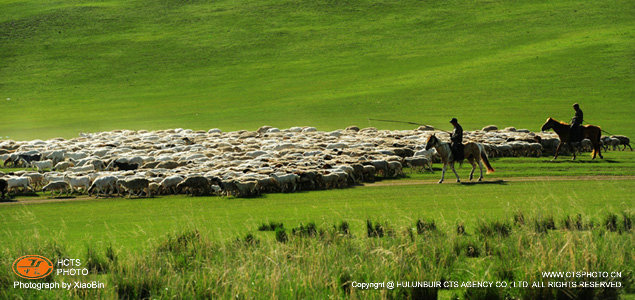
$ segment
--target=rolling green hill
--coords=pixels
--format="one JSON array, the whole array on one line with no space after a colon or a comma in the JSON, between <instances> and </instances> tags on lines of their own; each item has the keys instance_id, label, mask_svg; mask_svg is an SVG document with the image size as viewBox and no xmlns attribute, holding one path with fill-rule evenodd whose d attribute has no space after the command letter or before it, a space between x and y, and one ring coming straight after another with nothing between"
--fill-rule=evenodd
<instances>
[{"instance_id":1,"label":"rolling green hill","mask_svg":"<svg viewBox=\"0 0 635 300\"><path fill-rule=\"evenodd\" d=\"M635 87L635 1L345 1L329 0L297 1L209 1L193 0L31 1L0 0L0 136L21 139L77 136L78 132L117 129L157 129L178 127L200 129L218 127L224 130L253 129L265 124L283 128L305 124L328 130L353 125L386 128L412 128L389 123L369 122L368 118L400 119L449 128L448 120L456 115L468 131L492 124L538 130L548 115L568 121L573 114L571 103L580 102L587 120L617 134L635 135Z\"/></svg>"}]
</instances>

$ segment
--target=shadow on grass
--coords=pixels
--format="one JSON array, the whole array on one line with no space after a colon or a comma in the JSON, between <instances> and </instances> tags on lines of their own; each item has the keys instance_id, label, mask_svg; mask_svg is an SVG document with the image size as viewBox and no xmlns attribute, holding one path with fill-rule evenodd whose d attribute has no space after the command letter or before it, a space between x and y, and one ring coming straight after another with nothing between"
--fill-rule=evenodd
<instances>
[{"instance_id":1,"label":"shadow on grass","mask_svg":"<svg viewBox=\"0 0 635 300\"><path fill-rule=\"evenodd\" d=\"M17 196L26 197L40 197L40 195L35 192L21 192L13 195L13 197Z\"/></svg>"},{"instance_id":2,"label":"shadow on grass","mask_svg":"<svg viewBox=\"0 0 635 300\"><path fill-rule=\"evenodd\" d=\"M503 180L494 180L490 181L472 182L462 182L459 184L468 186L477 185L494 184L503 185L507 185L507 182Z\"/></svg>"},{"instance_id":3,"label":"shadow on grass","mask_svg":"<svg viewBox=\"0 0 635 300\"><path fill-rule=\"evenodd\" d=\"M74 199L77 197L73 196L59 196L55 197L49 197L46 199Z\"/></svg>"}]
</instances>

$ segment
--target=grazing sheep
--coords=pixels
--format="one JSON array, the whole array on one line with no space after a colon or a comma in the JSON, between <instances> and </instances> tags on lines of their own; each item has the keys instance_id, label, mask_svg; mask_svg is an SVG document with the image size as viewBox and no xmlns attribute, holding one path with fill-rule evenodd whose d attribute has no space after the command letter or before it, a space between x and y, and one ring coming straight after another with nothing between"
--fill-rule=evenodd
<instances>
[{"instance_id":1,"label":"grazing sheep","mask_svg":"<svg viewBox=\"0 0 635 300\"><path fill-rule=\"evenodd\" d=\"M491 131L497 131L498 129L499 128L495 125L489 125L482 128L482 131L488 132Z\"/></svg>"},{"instance_id":2,"label":"grazing sheep","mask_svg":"<svg viewBox=\"0 0 635 300\"><path fill-rule=\"evenodd\" d=\"M111 161L106 168L106 170L117 170L126 171L135 170L139 168L140 164L134 163L127 159L123 158L119 158Z\"/></svg>"},{"instance_id":3,"label":"grazing sheep","mask_svg":"<svg viewBox=\"0 0 635 300\"><path fill-rule=\"evenodd\" d=\"M52 152L45 156L45 158L50 160L53 162L53 166L54 165L64 160L66 152L67 151L61 150L55 150L57 151L52 151Z\"/></svg>"},{"instance_id":4,"label":"grazing sheep","mask_svg":"<svg viewBox=\"0 0 635 300\"><path fill-rule=\"evenodd\" d=\"M272 176L278 183L281 188L281 192L295 192L299 178L299 176L295 174L286 174L280 175L273 173L275 174L271 174L271 178Z\"/></svg>"},{"instance_id":5,"label":"grazing sheep","mask_svg":"<svg viewBox=\"0 0 635 300\"><path fill-rule=\"evenodd\" d=\"M117 182L118 187L120 188L120 193L128 190L128 197L130 198L133 193L137 196L140 196L143 191L147 197L151 197L149 189L149 180L145 178L133 178L131 179L119 179Z\"/></svg>"},{"instance_id":6,"label":"grazing sheep","mask_svg":"<svg viewBox=\"0 0 635 300\"><path fill-rule=\"evenodd\" d=\"M46 169L50 169L49 170L53 169L54 163L53 165L53 161L49 159L50 160L39 161L35 161L31 162L31 166L35 168L37 168L38 171L42 171Z\"/></svg>"},{"instance_id":7,"label":"grazing sheep","mask_svg":"<svg viewBox=\"0 0 635 300\"><path fill-rule=\"evenodd\" d=\"M99 159L93 159L95 158L84 161L85 162L81 165L88 167L88 166L92 166L94 170L99 171L100 171L104 170L106 166L105 165L103 161Z\"/></svg>"},{"instance_id":8,"label":"grazing sheep","mask_svg":"<svg viewBox=\"0 0 635 300\"><path fill-rule=\"evenodd\" d=\"M24 166L30 166L32 162L36 161L40 161L41 157L41 154L37 153L29 152L31 153L25 153L17 154L15 153L9 156L9 158L5 160L3 166L6 167L8 163L12 163L14 167L15 166L19 166L20 163Z\"/></svg>"},{"instance_id":9,"label":"grazing sheep","mask_svg":"<svg viewBox=\"0 0 635 300\"><path fill-rule=\"evenodd\" d=\"M44 186L45 178L43 174L37 173L28 173L23 175L24 177L28 177L31 179L31 183L34 188L37 189L38 189Z\"/></svg>"},{"instance_id":10,"label":"grazing sheep","mask_svg":"<svg viewBox=\"0 0 635 300\"><path fill-rule=\"evenodd\" d=\"M161 162L156 165L156 168L173 169L179 167L179 163L178 163L174 161L163 161L165 162Z\"/></svg>"},{"instance_id":11,"label":"grazing sheep","mask_svg":"<svg viewBox=\"0 0 635 300\"><path fill-rule=\"evenodd\" d=\"M428 158L419 156L421 157L409 157L405 158L406 165L411 168L414 169L418 169L423 170L424 168L429 170L432 171L432 167L430 162Z\"/></svg>"},{"instance_id":12,"label":"grazing sheep","mask_svg":"<svg viewBox=\"0 0 635 300\"><path fill-rule=\"evenodd\" d=\"M117 185L118 178L112 175L109 175L96 178L93 183L88 190L88 194L91 195L95 192L98 197L100 194L104 194L119 193L119 189Z\"/></svg>"},{"instance_id":13,"label":"grazing sheep","mask_svg":"<svg viewBox=\"0 0 635 300\"><path fill-rule=\"evenodd\" d=\"M319 183L320 183L322 175L315 171L303 171L299 173L298 190L314 190L319 189L321 188ZM265 190L263 190L263 192L268 192Z\"/></svg>"},{"instance_id":14,"label":"grazing sheep","mask_svg":"<svg viewBox=\"0 0 635 300\"><path fill-rule=\"evenodd\" d=\"M71 191L70 186L67 182L63 181L55 181L57 182L52 182L43 187L42 190L45 194L48 190L49 191L52 197L53 191L57 191L59 196L63 193L64 193L68 196L70 192Z\"/></svg>"},{"instance_id":15,"label":"grazing sheep","mask_svg":"<svg viewBox=\"0 0 635 300\"><path fill-rule=\"evenodd\" d=\"M31 179L28 177L11 177L6 179L7 181L7 188L10 193L12 189L13 190L17 190L21 188L22 188L22 192L23 191L29 190L33 192L34 190L31 186Z\"/></svg>"},{"instance_id":16,"label":"grazing sheep","mask_svg":"<svg viewBox=\"0 0 635 300\"><path fill-rule=\"evenodd\" d=\"M256 179L256 181L258 181L259 188L261 192L270 193L279 192L283 189L282 188L280 184L275 178L271 177L267 177L267 178Z\"/></svg>"},{"instance_id":17,"label":"grazing sheep","mask_svg":"<svg viewBox=\"0 0 635 300\"><path fill-rule=\"evenodd\" d=\"M81 188L83 192L87 192L91 185L91 181L89 177L87 176L70 176L66 175L68 176L64 176L65 181L69 183L73 191L78 191L78 193L80 188Z\"/></svg>"},{"instance_id":18,"label":"grazing sheep","mask_svg":"<svg viewBox=\"0 0 635 300\"><path fill-rule=\"evenodd\" d=\"M372 165L364 165L363 167L364 179L369 182L374 182L375 180L375 176L376 170L374 166Z\"/></svg>"},{"instance_id":19,"label":"grazing sheep","mask_svg":"<svg viewBox=\"0 0 635 300\"><path fill-rule=\"evenodd\" d=\"M4 199L6 192L8 195L8 184L6 180L1 178L0 179L0 191L1 195L0 199Z\"/></svg>"},{"instance_id":20,"label":"grazing sheep","mask_svg":"<svg viewBox=\"0 0 635 300\"><path fill-rule=\"evenodd\" d=\"M148 188L149 192L151 195L155 195L159 193L160 187L159 183L154 182L150 182Z\"/></svg>"},{"instance_id":21,"label":"grazing sheep","mask_svg":"<svg viewBox=\"0 0 635 300\"><path fill-rule=\"evenodd\" d=\"M258 181L255 180L243 181L234 180L224 183L225 190L227 194L227 196L232 195L236 197L251 197L260 195L258 187Z\"/></svg>"},{"instance_id":22,"label":"grazing sheep","mask_svg":"<svg viewBox=\"0 0 635 300\"><path fill-rule=\"evenodd\" d=\"M353 184L356 184L364 182L364 166L360 164L352 164L351 166L353 170L351 177L353 180Z\"/></svg>"},{"instance_id":23,"label":"grazing sheep","mask_svg":"<svg viewBox=\"0 0 635 300\"><path fill-rule=\"evenodd\" d=\"M341 188L346 187L348 175L344 172L339 171L331 173L322 176L324 183L326 189L339 188Z\"/></svg>"},{"instance_id":24,"label":"grazing sheep","mask_svg":"<svg viewBox=\"0 0 635 300\"><path fill-rule=\"evenodd\" d=\"M602 142L603 150L606 151L608 150L608 147L610 143L611 138L607 136L602 136L600 140Z\"/></svg>"},{"instance_id":25,"label":"grazing sheep","mask_svg":"<svg viewBox=\"0 0 635 300\"><path fill-rule=\"evenodd\" d=\"M184 192L193 196L196 194L199 195L205 195L210 194L211 185L208 179L203 176L195 175L197 176L191 176L184 179L181 183L177 184L176 188L179 193L183 193Z\"/></svg>"},{"instance_id":26,"label":"grazing sheep","mask_svg":"<svg viewBox=\"0 0 635 300\"><path fill-rule=\"evenodd\" d=\"M370 163L375 167L376 173L381 173L384 177L388 176L388 162L384 160L374 160Z\"/></svg>"},{"instance_id":27,"label":"grazing sheep","mask_svg":"<svg viewBox=\"0 0 635 300\"><path fill-rule=\"evenodd\" d=\"M400 162L396 161L389 161L388 163L388 167L389 173L388 173L390 177L400 177L404 175L402 169L402 165Z\"/></svg>"},{"instance_id":28,"label":"grazing sheep","mask_svg":"<svg viewBox=\"0 0 635 300\"><path fill-rule=\"evenodd\" d=\"M76 173L85 173L95 171L95 169L93 165L83 165L85 166L77 167L70 167L66 170L69 172Z\"/></svg>"},{"instance_id":29,"label":"grazing sheep","mask_svg":"<svg viewBox=\"0 0 635 300\"><path fill-rule=\"evenodd\" d=\"M69 161L64 161L56 164L53 168L53 170L62 172L67 170L70 167L74 167L75 165L73 162Z\"/></svg>"},{"instance_id":30,"label":"grazing sheep","mask_svg":"<svg viewBox=\"0 0 635 300\"><path fill-rule=\"evenodd\" d=\"M88 157L88 155L87 153L79 152L80 153L74 152L69 152L65 154L65 157L76 161Z\"/></svg>"},{"instance_id":31,"label":"grazing sheep","mask_svg":"<svg viewBox=\"0 0 635 300\"><path fill-rule=\"evenodd\" d=\"M608 138L608 143L604 144L608 147L608 146L612 146L612 150L618 150L621 143L621 142L619 139L611 137Z\"/></svg>"},{"instance_id":32,"label":"grazing sheep","mask_svg":"<svg viewBox=\"0 0 635 300\"><path fill-rule=\"evenodd\" d=\"M172 176L170 176L163 179L160 184L160 189L161 193L168 193L175 194L177 191L177 185L183 181L183 177L176 175Z\"/></svg>"},{"instance_id":33,"label":"grazing sheep","mask_svg":"<svg viewBox=\"0 0 635 300\"><path fill-rule=\"evenodd\" d=\"M583 139L580 143L580 147L582 152L583 151L589 152L593 150L592 142L588 139Z\"/></svg>"},{"instance_id":34,"label":"grazing sheep","mask_svg":"<svg viewBox=\"0 0 635 300\"><path fill-rule=\"evenodd\" d=\"M627 145L629 147L632 152L633 150L630 144L630 140L628 137L621 135L612 135L611 138L614 139L618 139L619 141L619 145L623 145L624 146L622 150L622 151L626 149Z\"/></svg>"}]
</instances>

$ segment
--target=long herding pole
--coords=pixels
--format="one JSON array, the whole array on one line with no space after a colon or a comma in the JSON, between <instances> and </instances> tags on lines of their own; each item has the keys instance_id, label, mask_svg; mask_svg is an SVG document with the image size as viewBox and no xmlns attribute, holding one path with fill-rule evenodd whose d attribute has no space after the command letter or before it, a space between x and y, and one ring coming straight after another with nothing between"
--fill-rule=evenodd
<instances>
[{"instance_id":1,"label":"long herding pole","mask_svg":"<svg viewBox=\"0 0 635 300\"><path fill-rule=\"evenodd\" d=\"M368 118L369 121L373 121L390 122L397 123L410 124L414 125L425 126L431 128L435 130L441 131L446 133L451 134L450 132L443 130L438 129L432 126L425 124L418 123L414 122L403 121L397 120L390 120L378 119Z\"/></svg>"}]
</instances>

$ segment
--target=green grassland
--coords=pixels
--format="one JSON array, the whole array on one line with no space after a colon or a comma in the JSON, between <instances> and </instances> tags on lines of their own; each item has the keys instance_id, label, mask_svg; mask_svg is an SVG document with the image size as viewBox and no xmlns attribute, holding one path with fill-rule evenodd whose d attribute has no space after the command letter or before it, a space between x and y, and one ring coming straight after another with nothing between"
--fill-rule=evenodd
<instances>
[{"instance_id":1,"label":"green grassland","mask_svg":"<svg viewBox=\"0 0 635 300\"><path fill-rule=\"evenodd\" d=\"M351 281L364 282L395 280L500 280L549 281L539 274L543 271L570 270L605 270L623 272L623 277L610 279L623 283L622 289L573 289L564 293L593 293L602 298L618 293L632 293L633 247L632 215L633 201L630 195L635 185L634 180L590 181L512 182L501 184L460 185L455 184L361 187L340 190L266 195L260 198L242 199L173 196L150 199L108 199L25 205L6 205L0 211L0 240L6 247L0 254L0 264L6 272L0 272L0 296L33 298L71 297L88 298L129 297L133 298L210 297L216 298L243 297L321 298L350 296L354 298L392 298L415 297L437 291L405 288L366 291L350 288ZM24 253L36 253L55 258L63 257L80 258L92 273L88 278L75 277L76 280L98 280L106 283L106 289L37 291L12 289L13 280L9 268L11 261ZM456 294L472 299L488 299L487 294L519 296L531 298L558 293L557 289L495 289L485 290L458 288L439 292L444 299ZM284 224L288 241L282 244L278 233L257 231L261 223L280 222ZM313 221L322 232L307 236L293 234L291 229ZM382 224L386 237L367 238L366 220ZM435 229L417 234L416 220L435 223ZM350 236L333 228L343 221L350 223ZM565 219L575 220L580 214L582 229L567 227ZM464 225L466 235L457 234L457 225ZM54 276L46 280L72 280L67 277ZM616 215L615 227L610 227L610 215Z\"/></svg>"},{"instance_id":2,"label":"green grassland","mask_svg":"<svg viewBox=\"0 0 635 300\"><path fill-rule=\"evenodd\" d=\"M468 131L492 124L537 130L548 116L568 121L572 114L571 103L580 102L587 120L613 133L635 136L635 77L635 1L354 1L336 0L292 1L114 0L108 1L0 0L0 139L38 139L76 136L80 132L120 129L217 128L229 131L269 125L281 128L306 125L328 130L352 126L403 129L413 126L367 120L372 118L414 121L449 129L448 119L456 116ZM350 281L421 280L540 280L540 271L594 270L624 271L619 290L443 290L440 296L479 299L522 297L529 299L569 296L591 291L596 298L633 295L633 179L605 180L612 176L635 176L635 152L609 151L602 159L591 160L587 153L570 162L570 157L491 158L496 172L485 177L489 184L456 184L450 170L444 184L413 184L416 180L428 183L440 179L440 164L434 164L434 172L406 170L406 178L344 189L267 195L251 198L165 196L136 199L75 199L26 204L19 201L48 198L41 194L16 197L17 203L0 203L0 298L340 298L422 298L431 290L405 289L366 291L350 288ZM48 256L81 258L92 271L88 279L107 282L107 289L36 292L11 288L15 279L9 268L15 257L32 253ZM292 234L292 228L312 222L325 231L317 236L303 237ZM289 239L285 244L279 233L257 231L260 224L282 221ZM367 238L367 220L381 223L388 233L382 238ZM605 176L601 179L547 180L538 176ZM436 229L417 234L416 221L434 221ZM583 228L568 228L565 221L580 214ZM350 226L350 235L333 228L345 220ZM469 163L457 169L463 181L467 181ZM459 223L467 234L456 234ZM556 229L546 229L552 219Z\"/></svg>"},{"instance_id":3,"label":"green grassland","mask_svg":"<svg viewBox=\"0 0 635 300\"><path fill-rule=\"evenodd\" d=\"M631 1L354 1L325 0L311 1L209 1L161 0L127 1L27 1L1 0L0 7L0 136L18 139L74 137L80 132L115 129L220 128L224 130L253 129L266 124L282 128L299 125L315 126L325 130L353 125L386 128L410 128L406 126L368 121L368 117L417 121L448 129L448 119L456 115L468 131L492 124L537 130L548 116L569 121L573 101L581 104L587 120L617 134L634 135L634 61L635 4Z\"/></svg>"},{"instance_id":4,"label":"green grassland","mask_svg":"<svg viewBox=\"0 0 635 300\"><path fill-rule=\"evenodd\" d=\"M600 217L609 212L615 213L632 209L634 203L630 195L635 185L632 180L612 181L516 182L459 186L455 184L360 187L336 190L264 195L258 198L240 199L213 197L194 197L174 196L140 199L119 199L80 200L67 202L24 205L4 205L0 213L0 240L7 242L25 236L37 235L57 239L68 244L69 250L81 250L85 242L113 243L127 250L140 250L146 241L187 226L204 228L213 240L225 240L254 231L260 223L272 221L281 222L290 227L313 221L321 225L330 225L343 221L349 222L354 231L361 234L366 219L386 221L395 226L406 226L418 218L433 218L442 227L449 228L460 222L465 222L469 228L481 220L494 220L508 216L519 210L534 214L548 214L558 218L568 214L581 213L590 217Z\"/></svg>"}]
</instances>

